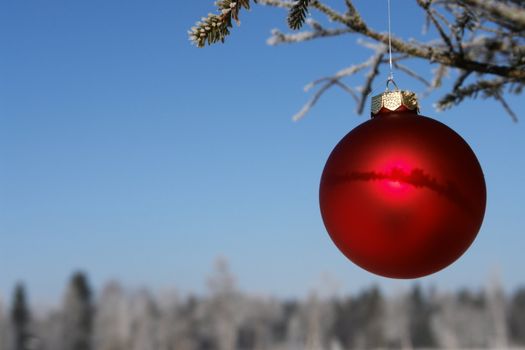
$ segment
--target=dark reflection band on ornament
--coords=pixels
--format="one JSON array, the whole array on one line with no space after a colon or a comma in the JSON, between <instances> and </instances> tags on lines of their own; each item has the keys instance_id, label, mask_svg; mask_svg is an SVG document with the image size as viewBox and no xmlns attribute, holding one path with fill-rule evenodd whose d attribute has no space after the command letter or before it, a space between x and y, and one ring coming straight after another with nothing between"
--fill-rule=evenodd
<instances>
[{"instance_id":1,"label":"dark reflection band on ornament","mask_svg":"<svg viewBox=\"0 0 525 350\"><path fill-rule=\"evenodd\" d=\"M415 168L408 172L395 166L389 172L377 172L373 171L363 172L356 171L343 174L334 174L327 176L326 180L334 185L340 183L352 181L380 181L382 180L393 181L413 186L417 188L424 188L429 189L447 198L455 203L462 208L473 214L476 211L461 193L456 185L449 180L444 184L439 183L436 179L427 174L421 169Z\"/></svg>"}]
</instances>

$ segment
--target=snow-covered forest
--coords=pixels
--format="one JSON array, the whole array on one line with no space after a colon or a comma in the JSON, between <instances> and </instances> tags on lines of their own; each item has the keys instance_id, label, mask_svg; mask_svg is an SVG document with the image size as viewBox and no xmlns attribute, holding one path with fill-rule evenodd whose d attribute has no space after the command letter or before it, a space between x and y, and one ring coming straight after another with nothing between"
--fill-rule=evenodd
<instances>
[{"instance_id":1,"label":"snow-covered forest","mask_svg":"<svg viewBox=\"0 0 525 350\"><path fill-rule=\"evenodd\" d=\"M196 296L167 293L154 294L146 290L130 291L115 282L109 282L99 291L91 290L87 275L80 272L73 275L65 291L62 303L56 309L43 312L33 312L27 292L22 284L15 287L11 305L0 304L0 350L200 350L267 349L271 350L306 349L376 349L469 348L505 349L525 347L525 287L507 294L495 280L481 290L463 290L445 293L432 288L422 288L416 284L403 294L385 291L373 286L353 295L322 297L314 292L302 300L290 300L252 295L239 290L225 260L219 260L207 282L210 291L205 295Z\"/></svg>"}]
</instances>

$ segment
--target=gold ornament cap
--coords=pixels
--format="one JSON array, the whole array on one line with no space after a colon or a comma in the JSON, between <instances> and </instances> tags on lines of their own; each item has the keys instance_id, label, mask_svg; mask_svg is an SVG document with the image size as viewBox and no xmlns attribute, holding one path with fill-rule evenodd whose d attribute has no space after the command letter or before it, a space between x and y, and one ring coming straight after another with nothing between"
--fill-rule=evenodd
<instances>
[{"instance_id":1,"label":"gold ornament cap","mask_svg":"<svg viewBox=\"0 0 525 350\"><path fill-rule=\"evenodd\" d=\"M416 94L413 92L405 90L399 90L397 86L393 80L387 82L387 88L384 93L380 94L376 96L372 97L371 106L371 113L373 118L376 115L384 108L390 111L395 111L402 106L409 110L419 112L419 106ZM396 88L394 90L390 90L388 86L389 82L392 82Z\"/></svg>"}]
</instances>

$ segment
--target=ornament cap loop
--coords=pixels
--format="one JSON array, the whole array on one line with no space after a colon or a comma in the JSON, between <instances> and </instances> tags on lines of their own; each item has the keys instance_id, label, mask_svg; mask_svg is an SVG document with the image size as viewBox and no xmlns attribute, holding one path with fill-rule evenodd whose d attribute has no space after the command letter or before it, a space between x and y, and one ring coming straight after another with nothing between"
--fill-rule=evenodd
<instances>
[{"instance_id":1,"label":"ornament cap loop","mask_svg":"<svg viewBox=\"0 0 525 350\"><path fill-rule=\"evenodd\" d=\"M405 90L399 90L393 79L387 79L387 88L385 92L376 96L372 96L371 107L371 112L372 118L378 114L384 109L388 111L395 111L402 107L406 110L414 111L419 112L419 105L416 94L413 92ZM389 87L390 82L394 85L395 89L390 91Z\"/></svg>"},{"instance_id":2,"label":"ornament cap loop","mask_svg":"<svg viewBox=\"0 0 525 350\"><path fill-rule=\"evenodd\" d=\"M391 90L390 85L391 83L394 87L394 91L399 91L399 89L393 78L392 74L387 80L386 83L386 87L385 92L392 92L392 88Z\"/></svg>"}]
</instances>

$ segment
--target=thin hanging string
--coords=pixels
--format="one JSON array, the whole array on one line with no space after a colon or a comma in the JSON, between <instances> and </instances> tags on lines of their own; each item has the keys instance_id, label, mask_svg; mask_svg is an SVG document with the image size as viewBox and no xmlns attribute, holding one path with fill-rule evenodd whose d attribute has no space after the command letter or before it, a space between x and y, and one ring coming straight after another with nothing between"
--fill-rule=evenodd
<instances>
[{"instance_id":1,"label":"thin hanging string","mask_svg":"<svg viewBox=\"0 0 525 350\"><path fill-rule=\"evenodd\" d=\"M387 0L388 22L388 35L389 57L389 63L390 71L387 80L387 88L388 90L389 83L393 83L397 90L397 86L394 81L393 67L392 50L392 44L391 23L391 0Z\"/></svg>"}]
</instances>

